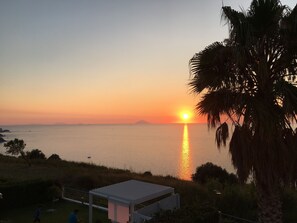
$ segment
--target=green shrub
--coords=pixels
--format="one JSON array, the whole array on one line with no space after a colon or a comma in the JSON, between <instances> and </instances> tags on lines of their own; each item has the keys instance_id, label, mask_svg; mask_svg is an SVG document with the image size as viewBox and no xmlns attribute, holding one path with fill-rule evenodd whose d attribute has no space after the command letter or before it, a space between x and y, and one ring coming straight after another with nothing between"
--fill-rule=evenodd
<instances>
[{"instance_id":1,"label":"green shrub","mask_svg":"<svg viewBox=\"0 0 297 223\"><path fill-rule=\"evenodd\" d=\"M249 220L253 220L257 219L257 204L256 191L254 185L228 185L222 190L220 195L216 197L216 205L218 209L224 213L238 217L244 218Z\"/></svg>"},{"instance_id":2,"label":"green shrub","mask_svg":"<svg viewBox=\"0 0 297 223\"><path fill-rule=\"evenodd\" d=\"M62 188L56 185L51 185L53 186L48 187L47 192L47 199L50 200L58 199L62 198Z\"/></svg>"},{"instance_id":3,"label":"green shrub","mask_svg":"<svg viewBox=\"0 0 297 223\"><path fill-rule=\"evenodd\" d=\"M95 176L89 175L81 175L76 177L76 182L75 182L78 187L78 188L83 189L89 190L95 188L97 184L97 182L95 178L93 177Z\"/></svg>"},{"instance_id":4,"label":"green shrub","mask_svg":"<svg viewBox=\"0 0 297 223\"><path fill-rule=\"evenodd\" d=\"M39 203L49 201L48 190L53 184L52 181L36 180L34 181L30 181L22 182L11 184L6 184L0 185L0 191L3 195L3 199L0 200L0 209L7 209L26 206L26 205Z\"/></svg>"},{"instance_id":5,"label":"green shrub","mask_svg":"<svg viewBox=\"0 0 297 223\"><path fill-rule=\"evenodd\" d=\"M219 181L220 183L225 184L225 183L234 184L238 182L236 175L228 173L226 170L220 167L209 162L207 163L202 165L198 167L197 166L196 173L192 175L192 180L199 183L204 184L209 180L211 179L215 179Z\"/></svg>"},{"instance_id":6,"label":"green shrub","mask_svg":"<svg viewBox=\"0 0 297 223\"><path fill-rule=\"evenodd\" d=\"M26 157L29 159L40 159L45 160L46 158L45 154L40 150L38 149L34 149L30 151L27 151L26 153Z\"/></svg>"},{"instance_id":7,"label":"green shrub","mask_svg":"<svg viewBox=\"0 0 297 223\"><path fill-rule=\"evenodd\" d=\"M59 155L57 154L53 154L47 159L50 160L55 160L58 161L56 160L60 161L61 159Z\"/></svg>"},{"instance_id":8,"label":"green shrub","mask_svg":"<svg viewBox=\"0 0 297 223\"><path fill-rule=\"evenodd\" d=\"M153 176L151 172L150 171L146 171L142 174L145 176Z\"/></svg>"},{"instance_id":9,"label":"green shrub","mask_svg":"<svg viewBox=\"0 0 297 223\"><path fill-rule=\"evenodd\" d=\"M155 218L150 221L150 222L155 223L169 223L167 222L174 223L217 223L219 219L219 216L218 211L213 208L211 204L207 203L200 203L196 202L194 206L185 206L180 209L173 212L168 211L159 213Z\"/></svg>"}]
</instances>

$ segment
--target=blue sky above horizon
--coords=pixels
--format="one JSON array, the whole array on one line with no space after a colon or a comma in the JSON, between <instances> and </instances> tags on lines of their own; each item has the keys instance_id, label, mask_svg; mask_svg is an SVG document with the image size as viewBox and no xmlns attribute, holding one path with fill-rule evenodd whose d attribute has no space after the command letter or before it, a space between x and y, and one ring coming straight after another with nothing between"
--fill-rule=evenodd
<instances>
[{"instance_id":1,"label":"blue sky above horizon","mask_svg":"<svg viewBox=\"0 0 297 223\"><path fill-rule=\"evenodd\" d=\"M190 94L187 84L189 78L188 61L196 53L215 41L221 41L228 36L228 28L221 20L221 0L204 1L200 0L149 0L145 1L129 0L91 0L87 1L71 0L53 0L49 1L17 0L15 1L0 1L0 72L0 124L10 124L43 123L48 124L60 122L67 123L128 123L143 119L155 123L180 122L180 113L184 111L193 112L197 98ZM238 10L249 7L250 1L244 0L224 0L223 4ZM281 3L294 7L295 2L287 0ZM196 122L201 121L197 115L191 121Z\"/></svg>"}]
</instances>

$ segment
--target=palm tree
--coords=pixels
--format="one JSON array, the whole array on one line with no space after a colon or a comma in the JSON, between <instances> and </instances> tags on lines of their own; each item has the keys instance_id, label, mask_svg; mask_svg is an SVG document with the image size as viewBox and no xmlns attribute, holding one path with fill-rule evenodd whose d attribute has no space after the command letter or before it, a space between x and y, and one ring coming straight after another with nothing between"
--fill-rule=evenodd
<instances>
[{"instance_id":1,"label":"palm tree","mask_svg":"<svg viewBox=\"0 0 297 223\"><path fill-rule=\"evenodd\" d=\"M197 111L202 115L206 115L210 127L216 128L216 140L218 147L225 145L229 136L229 123L234 126L229 145L229 149L234 167L240 180L244 183L251 175L255 182L258 195L259 221L265 223L278 223L282 222L281 200L280 195L282 187L295 181L294 173L297 161L297 135L291 125L292 121L296 121L297 107L297 89L296 85L297 67L297 5L292 9L281 4L279 0L252 0L249 10L238 12L227 6L222 7L222 18L229 24L229 38L221 42L215 42L193 56L189 63L191 75L190 87L193 92L201 96L201 99L196 106Z\"/></svg>"}]
</instances>

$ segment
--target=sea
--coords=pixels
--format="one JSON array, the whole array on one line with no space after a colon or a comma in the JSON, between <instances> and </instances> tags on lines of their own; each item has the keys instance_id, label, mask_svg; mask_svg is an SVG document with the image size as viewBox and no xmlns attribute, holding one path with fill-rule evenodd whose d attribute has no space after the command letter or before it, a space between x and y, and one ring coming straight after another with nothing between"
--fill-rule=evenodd
<instances>
[{"instance_id":1,"label":"sea","mask_svg":"<svg viewBox=\"0 0 297 223\"><path fill-rule=\"evenodd\" d=\"M229 172L234 172L231 162L231 158L227 148L218 149L215 142L215 131L208 128L207 124L137 124L119 125L112 124L108 125L34 125L12 126L1 126L1 128L10 130L10 133L5 133L4 139L8 141L16 138L25 140L26 145L25 152L34 149L39 149L48 157L52 154L57 154L64 160L90 163L115 168L126 169L134 172L141 173L148 171L155 175L171 176L186 180L190 180L197 167L208 162L211 162L224 168ZM0 153L5 154L5 149L3 144L0 144Z\"/></svg>"}]
</instances>

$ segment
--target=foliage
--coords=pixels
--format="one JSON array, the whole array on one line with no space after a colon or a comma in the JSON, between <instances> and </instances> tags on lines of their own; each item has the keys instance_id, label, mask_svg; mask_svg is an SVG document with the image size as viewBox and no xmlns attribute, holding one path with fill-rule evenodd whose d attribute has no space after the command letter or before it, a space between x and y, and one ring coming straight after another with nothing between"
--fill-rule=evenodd
<instances>
[{"instance_id":1,"label":"foliage","mask_svg":"<svg viewBox=\"0 0 297 223\"><path fill-rule=\"evenodd\" d=\"M212 223L218 222L219 217L218 212L210 203L195 203L195 205L190 207L191 206L185 206L180 209L173 212L168 211L164 212L162 212L150 221L148 222L155 223L185 223L183 222L192 223Z\"/></svg>"},{"instance_id":2,"label":"foliage","mask_svg":"<svg viewBox=\"0 0 297 223\"><path fill-rule=\"evenodd\" d=\"M257 205L256 190L254 186L255 185L244 185L244 186L237 184L239 185L229 185L222 190L220 196L219 194L216 198L216 204L218 209L222 212L231 215L255 221L257 218Z\"/></svg>"},{"instance_id":3,"label":"foliage","mask_svg":"<svg viewBox=\"0 0 297 223\"><path fill-rule=\"evenodd\" d=\"M238 12L227 6L222 7L222 18L229 24L229 38L221 42L215 42L194 56L190 61L190 67L192 79L189 84L193 91L202 96L196 107L200 114L207 116L209 126L217 127L216 138L218 147L226 145L226 141L229 136L228 123L232 123L234 127L229 146L233 164L237 171L237 175L242 182L246 181L250 175L254 176L258 192L259 210L259 217L261 222L282 222L280 195L280 188L284 185L290 185L296 181L297 159L297 134L291 125L292 119L296 121L297 107L297 13L297 5L292 9L281 4L279 0L252 0L249 10Z\"/></svg>"},{"instance_id":4,"label":"foliage","mask_svg":"<svg viewBox=\"0 0 297 223\"><path fill-rule=\"evenodd\" d=\"M235 126L230 143L230 151L232 155L232 161L241 180L246 180L251 172L256 173L257 180L269 187L269 183L274 183L280 178L285 182L290 179L292 171L292 164L296 157L295 147L297 136L290 124L290 120L295 119L297 111L297 90L296 86L297 62L297 45L296 41L297 35L297 6L292 10L281 5L279 1L275 0L258 1L254 0L248 12L237 12L229 7L223 7L223 17L228 23L230 27L230 37L222 43L215 42L193 57L190 62L192 77L190 85L194 92L203 94L202 99L197 105L198 111L202 114L207 115L209 124L214 127L218 126L216 137L218 146L225 144L228 137L228 126L226 122L221 122L221 117L227 117Z\"/></svg>"},{"instance_id":5,"label":"foliage","mask_svg":"<svg viewBox=\"0 0 297 223\"><path fill-rule=\"evenodd\" d=\"M47 196L48 200L53 200L62 198L62 188L57 185L53 184L55 185L50 186L47 190Z\"/></svg>"},{"instance_id":6,"label":"foliage","mask_svg":"<svg viewBox=\"0 0 297 223\"><path fill-rule=\"evenodd\" d=\"M6 147L6 153L9 154L14 155L18 155L22 153L24 153L24 148L25 150L26 145L23 140L20 140L16 138L15 139L8 142L4 144L4 147Z\"/></svg>"},{"instance_id":7,"label":"foliage","mask_svg":"<svg viewBox=\"0 0 297 223\"><path fill-rule=\"evenodd\" d=\"M22 158L26 161L29 166L31 166L31 164L26 157L24 150L26 146L26 145L23 140L22 140L15 138L15 139L8 142L4 144L4 147L6 147L6 153L9 154L17 156L17 155L21 155Z\"/></svg>"},{"instance_id":8,"label":"foliage","mask_svg":"<svg viewBox=\"0 0 297 223\"><path fill-rule=\"evenodd\" d=\"M150 171L146 171L142 174L145 176L152 176L152 173Z\"/></svg>"},{"instance_id":9,"label":"foliage","mask_svg":"<svg viewBox=\"0 0 297 223\"><path fill-rule=\"evenodd\" d=\"M98 184L98 178L95 177L89 174L85 174L83 175L79 175L74 178L75 182L75 185L80 189L85 189L90 190L96 188Z\"/></svg>"},{"instance_id":10,"label":"foliage","mask_svg":"<svg viewBox=\"0 0 297 223\"><path fill-rule=\"evenodd\" d=\"M34 150L28 151L26 153L26 157L29 159L44 159L42 160L46 159L46 156L45 155L41 150L37 149L32 149Z\"/></svg>"},{"instance_id":11,"label":"foliage","mask_svg":"<svg viewBox=\"0 0 297 223\"><path fill-rule=\"evenodd\" d=\"M42 202L48 201L48 196L47 191L50 186L53 185L52 181L46 180L35 180L33 181L25 181L23 182L0 185L0 190L3 195L3 199L0 200L0 208L3 209L7 209L26 206L26 205L30 204L34 204Z\"/></svg>"},{"instance_id":12,"label":"foliage","mask_svg":"<svg viewBox=\"0 0 297 223\"><path fill-rule=\"evenodd\" d=\"M54 194L59 192L61 185L78 189L87 190L93 186L96 188L124 181L130 179L134 179L169 186L174 188L176 192L180 194L181 200L181 209L173 213L161 213L160 219L155 219L155 222L179 222L183 223L206 222L211 222L211 219L216 219L216 210L220 210L227 214L230 214L252 220L255 219L257 207L256 200L256 191L254 185L244 185L236 184L232 185L226 184L224 185L216 180L209 180L206 184L202 185L194 182L159 176L144 176L141 172L140 174L114 169L92 164L62 161L56 162L49 162L46 160L40 160L29 168L24 168L22 159L14 157L0 155L0 191L6 196L1 188L26 183L30 178L30 182L40 181L41 178L47 181L52 182L42 195L50 196L45 199L53 200ZM288 190L284 195L284 216L285 222L292 222L296 219L297 207L297 192L294 190ZM220 190L221 195L217 195L214 191L214 189ZM35 208L31 208L28 213L32 214ZM18 213L20 209L11 209ZM65 211L66 216L65 221L69 212ZM43 223L47 220L44 216Z\"/></svg>"},{"instance_id":13,"label":"foliage","mask_svg":"<svg viewBox=\"0 0 297 223\"><path fill-rule=\"evenodd\" d=\"M59 155L57 154L53 154L47 158L49 159L47 160L53 160L60 161L61 159Z\"/></svg>"},{"instance_id":14,"label":"foliage","mask_svg":"<svg viewBox=\"0 0 297 223\"><path fill-rule=\"evenodd\" d=\"M238 182L237 178L234 174L230 173L229 173L224 169L220 167L209 162L207 163L202 165L198 167L197 166L196 173L192 175L192 180L196 182L198 182L204 184L210 179L217 179L220 183L224 184L226 183L233 184Z\"/></svg>"}]
</instances>

